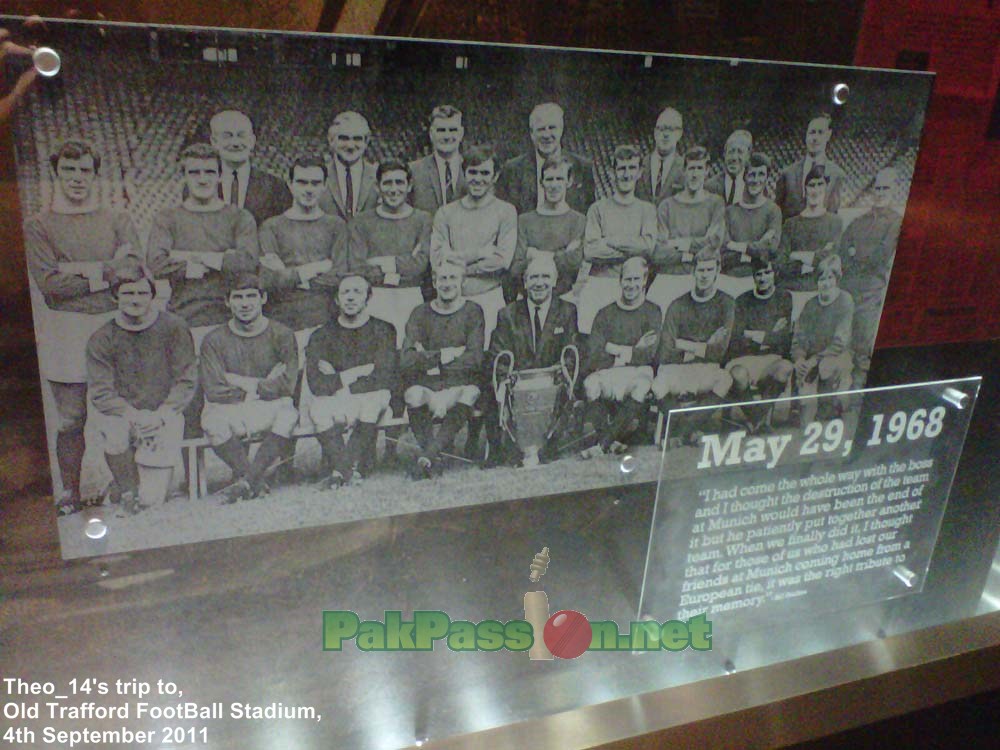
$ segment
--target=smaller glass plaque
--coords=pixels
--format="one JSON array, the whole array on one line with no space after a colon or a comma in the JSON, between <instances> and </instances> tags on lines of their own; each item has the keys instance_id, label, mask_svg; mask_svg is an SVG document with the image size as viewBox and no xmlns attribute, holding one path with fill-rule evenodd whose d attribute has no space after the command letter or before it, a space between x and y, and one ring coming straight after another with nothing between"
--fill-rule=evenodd
<instances>
[{"instance_id":1,"label":"smaller glass plaque","mask_svg":"<svg viewBox=\"0 0 1000 750\"><path fill-rule=\"evenodd\" d=\"M920 592L924 584L981 380L974 378L834 394L671 411L669 416L639 611L640 618L662 621L707 615L716 634L731 636Z\"/></svg>"}]
</instances>

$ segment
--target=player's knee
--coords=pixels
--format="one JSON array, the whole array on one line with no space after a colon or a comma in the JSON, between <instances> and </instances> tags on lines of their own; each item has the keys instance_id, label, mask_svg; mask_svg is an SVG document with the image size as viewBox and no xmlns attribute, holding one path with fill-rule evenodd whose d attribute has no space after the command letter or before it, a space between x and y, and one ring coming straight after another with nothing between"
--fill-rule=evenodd
<instances>
[{"instance_id":1,"label":"player's knee","mask_svg":"<svg viewBox=\"0 0 1000 750\"><path fill-rule=\"evenodd\" d=\"M470 407L474 406L480 395L480 389L474 385L462 386L456 401Z\"/></svg>"},{"instance_id":2,"label":"player's knee","mask_svg":"<svg viewBox=\"0 0 1000 750\"><path fill-rule=\"evenodd\" d=\"M750 376L748 371L744 365L737 364L729 366L728 373L731 378L733 387L739 392L744 392L748 390L750 386Z\"/></svg>"},{"instance_id":3,"label":"player's knee","mask_svg":"<svg viewBox=\"0 0 1000 750\"><path fill-rule=\"evenodd\" d=\"M131 426L126 419L119 417L106 417L101 426L101 434L104 452L112 455L124 453L130 446Z\"/></svg>"},{"instance_id":4,"label":"player's knee","mask_svg":"<svg viewBox=\"0 0 1000 750\"><path fill-rule=\"evenodd\" d=\"M281 398L275 409L274 421L271 427L272 432L282 437L289 437L298 421L298 413L294 406L291 398Z\"/></svg>"},{"instance_id":5,"label":"player's knee","mask_svg":"<svg viewBox=\"0 0 1000 750\"><path fill-rule=\"evenodd\" d=\"M593 373L584 380L584 394L588 401L595 401L599 399L602 393L601 380L598 373Z\"/></svg>"},{"instance_id":6,"label":"player's knee","mask_svg":"<svg viewBox=\"0 0 1000 750\"><path fill-rule=\"evenodd\" d=\"M417 408L426 405L426 389L420 386L410 386L404 393L404 401L407 407L412 408Z\"/></svg>"},{"instance_id":7,"label":"player's knee","mask_svg":"<svg viewBox=\"0 0 1000 750\"><path fill-rule=\"evenodd\" d=\"M214 446L223 444L229 441L234 435L233 427L221 412L213 410L207 410L203 413L201 421L202 429L210 444Z\"/></svg>"},{"instance_id":8,"label":"player's knee","mask_svg":"<svg viewBox=\"0 0 1000 750\"><path fill-rule=\"evenodd\" d=\"M656 376L651 383L650 390L654 397L659 400L665 398L668 394L670 390L670 385L665 373L661 373Z\"/></svg>"},{"instance_id":9,"label":"player's knee","mask_svg":"<svg viewBox=\"0 0 1000 750\"><path fill-rule=\"evenodd\" d=\"M720 368L714 380L712 391L717 395L721 397L725 397L729 393L732 388L734 383L734 379L730 373Z\"/></svg>"},{"instance_id":10,"label":"player's knee","mask_svg":"<svg viewBox=\"0 0 1000 750\"><path fill-rule=\"evenodd\" d=\"M782 359L775 365L770 374L770 377L782 384L787 384L794 373L794 366L789 360Z\"/></svg>"}]
</instances>

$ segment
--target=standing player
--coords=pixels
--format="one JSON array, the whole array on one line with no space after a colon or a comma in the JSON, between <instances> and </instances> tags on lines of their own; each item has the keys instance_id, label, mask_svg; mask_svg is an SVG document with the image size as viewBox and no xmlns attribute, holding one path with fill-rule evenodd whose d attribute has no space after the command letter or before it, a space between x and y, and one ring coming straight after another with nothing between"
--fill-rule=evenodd
<instances>
[{"instance_id":1,"label":"standing player","mask_svg":"<svg viewBox=\"0 0 1000 750\"><path fill-rule=\"evenodd\" d=\"M595 195L592 163L585 158L562 149L562 138L564 130L564 112L557 103L548 102L537 105L529 116L530 137L533 145L533 152L514 157L504 165L497 188L500 197L514 205L519 215L536 209L540 204L539 186L542 166L546 159L564 155L572 164L575 182L567 192L567 202L575 210L582 213L593 203Z\"/></svg>"},{"instance_id":2,"label":"standing player","mask_svg":"<svg viewBox=\"0 0 1000 750\"><path fill-rule=\"evenodd\" d=\"M733 380L733 386L729 394L731 401L750 401L754 391L764 400L776 398L785 392L794 368L789 360L792 336L792 299L789 291L776 287L774 264L768 257L756 256L751 259L754 288L736 298L733 330L727 355L727 369ZM771 410L761 414L744 408L753 432L766 426Z\"/></svg>"},{"instance_id":3,"label":"standing player","mask_svg":"<svg viewBox=\"0 0 1000 750\"><path fill-rule=\"evenodd\" d=\"M585 266L589 263L589 276L580 295L579 320L581 333L589 333L596 313L621 295L621 270L623 262L632 257L639 256L648 260L656 242L656 211L654 205L636 198L635 190L640 168L641 155L637 146L619 145L615 150L613 158L615 189L611 196L597 201L587 211L584 254Z\"/></svg>"},{"instance_id":4,"label":"standing player","mask_svg":"<svg viewBox=\"0 0 1000 750\"><path fill-rule=\"evenodd\" d=\"M793 292L793 319L797 319L806 301L814 294L817 287L818 264L824 258L836 252L843 226L842 220L838 215L828 212L826 205L826 193L828 185L825 169L821 164L811 168L806 180L806 207L801 213L786 220L783 225L778 252L778 271L781 286Z\"/></svg>"},{"instance_id":5,"label":"standing player","mask_svg":"<svg viewBox=\"0 0 1000 750\"><path fill-rule=\"evenodd\" d=\"M497 326L491 338L487 360L490 372L499 354L507 350L513 355L515 370L546 368L559 363L564 347L577 344L578 334L576 306L557 297L554 290L557 282L557 264L551 254L538 253L528 261L524 274L525 298L508 304L499 314ZM483 398L486 403L486 429L490 447L488 466L521 460L518 449L503 438L496 401L492 393ZM554 458L554 446L543 447L540 454L543 459Z\"/></svg>"},{"instance_id":6,"label":"standing player","mask_svg":"<svg viewBox=\"0 0 1000 750\"><path fill-rule=\"evenodd\" d=\"M682 190L684 186L683 156L678 153L677 146L683 134L683 119L679 112L671 107L667 107L658 116L654 129L654 137L655 151L643 159L640 175L636 188L636 195L639 199L650 202L655 206L667 198Z\"/></svg>"},{"instance_id":7,"label":"standing player","mask_svg":"<svg viewBox=\"0 0 1000 750\"><path fill-rule=\"evenodd\" d=\"M252 215L246 210L225 202L218 196L221 176L221 159L217 151L207 144L194 144L183 150L178 159L186 195L181 205L161 211L154 220L149 239L149 265L155 276L168 278L171 286L169 309L182 317L191 329L197 348L208 331L226 321L230 315L226 300L225 277L256 270L259 251L256 225Z\"/></svg>"},{"instance_id":8,"label":"standing player","mask_svg":"<svg viewBox=\"0 0 1000 750\"><path fill-rule=\"evenodd\" d=\"M202 426L206 436L217 454L233 471L233 482L223 492L223 502L228 504L269 493L264 475L278 459L290 453L291 433L299 418L292 399L298 372L298 355L294 334L285 326L264 316L263 307L267 301L267 293L263 291L258 277L252 274L241 274L230 284L226 301L233 315L228 323L217 328L207 335L200 351L200 379L207 401L202 416ZM258 436L263 433L264 438L251 464L243 439Z\"/></svg>"},{"instance_id":9,"label":"standing player","mask_svg":"<svg viewBox=\"0 0 1000 750\"><path fill-rule=\"evenodd\" d=\"M722 275L718 286L732 296L736 296L753 288L752 273L752 259L773 260L780 243L782 224L781 212L777 205L764 194L771 165L770 158L756 151L750 157L745 173L745 185L742 198L737 204L725 207L726 238L722 248Z\"/></svg>"},{"instance_id":10,"label":"standing player","mask_svg":"<svg viewBox=\"0 0 1000 750\"><path fill-rule=\"evenodd\" d=\"M53 394L58 422L55 451L62 485L56 508L61 515L77 511L80 505L80 475L85 446L84 429L87 410L87 377L85 348L91 335L112 317L116 305L108 285L121 258L142 255L138 237L129 216L102 207L97 181L102 157L87 143L67 140L50 158L55 190L51 208L27 221L24 228L26 253L31 279L43 298L36 301L35 310L40 370Z\"/></svg>"},{"instance_id":11,"label":"standing player","mask_svg":"<svg viewBox=\"0 0 1000 750\"><path fill-rule=\"evenodd\" d=\"M721 173L706 180L705 187L706 191L723 197L727 206L739 204L743 197L745 184L745 173L751 153L753 142L752 134L748 130L739 129L732 132L726 140L724 151L724 165Z\"/></svg>"},{"instance_id":12,"label":"standing player","mask_svg":"<svg viewBox=\"0 0 1000 750\"><path fill-rule=\"evenodd\" d=\"M648 292L649 298L665 309L674 300L689 290L695 257L703 250L718 252L725 235L725 206L721 197L706 191L704 185L706 179L709 156L705 148L696 145L685 152L684 163L685 185L684 190L662 201L657 209L658 236L652 259L657 275Z\"/></svg>"},{"instance_id":13,"label":"standing player","mask_svg":"<svg viewBox=\"0 0 1000 750\"><path fill-rule=\"evenodd\" d=\"M442 207L434 217L430 248L431 264L436 268L444 256L456 256L466 263L462 295L482 307L485 318L485 335L487 339L495 326L497 313L505 306L500 282L513 260L517 239L517 214L511 204L497 198L494 191L498 177L496 156L491 144L471 147L465 156L466 196Z\"/></svg>"},{"instance_id":14,"label":"standing player","mask_svg":"<svg viewBox=\"0 0 1000 750\"><path fill-rule=\"evenodd\" d=\"M465 182L462 157L460 149L464 136L463 116L461 111L449 104L434 107L429 118L428 133L432 148L431 154L409 164L412 175L412 191L411 200L414 207L432 215L442 206L460 198L465 194Z\"/></svg>"},{"instance_id":15,"label":"standing player","mask_svg":"<svg viewBox=\"0 0 1000 750\"><path fill-rule=\"evenodd\" d=\"M103 443L105 458L126 511L136 513L155 498L140 496L139 465L171 469L178 461L183 433L183 411L193 396L197 379L197 365L191 334L180 317L153 309L155 290L152 274L136 260L118 269L110 291L118 307L115 318L108 322L91 337L87 345L88 384L91 401L96 410L95 417Z\"/></svg>"},{"instance_id":16,"label":"standing player","mask_svg":"<svg viewBox=\"0 0 1000 750\"><path fill-rule=\"evenodd\" d=\"M320 207L325 213L335 215L349 223L359 213L375 207L377 201L376 184L376 165L363 159L370 141L371 132L369 122L358 112L346 111L337 115L328 130L328 143L332 157L327 184L328 190L320 197Z\"/></svg>"},{"instance_id":17,"label":"standing player","mask_svg":"<svg viewBox=\"0 0 1000 750\"><path fill-rule=\"evenodd\" d=\"M722 263L716 250L704 248L696 254L693 269L694 289L671 302L666 312L657 358L658 364L657 373L651 387L652 394L658 400L663 415L683 400L696 399L699 405L723 404L732 385L732 376L722 368L734 326L734 300L716 287Z\"/></svg>"},{"instance_id":18,"label":"standing player","mask_svg":"<svg viewBox=\"0 0 1000 750\"><path fill-rule=\"evenodd\" d=\"M845 172L827 156L826 151L832 133L830 115L824 113L816 116L809 122L805 138L806 155L783 170L779 176L776 186L776 201L780 208L785 219L798 215L807 207L807 178L813 168L818 165L823 166L828 183L825 199L825 208L833 214L839 210L841 186L846 179Z\"/></svg>"},{"instance_id":19,"label":"standing player","mask_svg":"<svg viewBox=\"0 0 1000 750\"><path fill-rule=\"evenodd\" d=\"M428 212L411 206L406 200L412 189L413 181L409 167L398 161L385 161L377 168L377 180L380 202L378 206L357 216L350 226L352 271L364 275L374 288L367 309L368 313L393 324L397 332L397 342L401 345L406 324L413 309L423 303L420 286L428 267L432 217Z\"/></svg>"},{"instance_id":20,"label":"standing player","mask_svg":"<svg viewBox=\"0 0 1000 750\"><path fill-rule=\"evenodd\" d=\"M396 365L395 332L390 323L370 316L366 308L372 293L371 284L362 276L350 273L341 280L337 290L338 315L313 333L306 349L306 370L314 398L309 407L311 419L316 429L326 470L330 472L327 483L331 488L345 483L358 484L375 463L377 425L388 409ZM352 433L345 447L343 436L348 429Z\"/></svg>"},{"instance_id":21,"label":"standing player","mask_svg":"<svg viewBox=\"0 0 1000 750\"><path fill-rule=\"evenodd\" d=\"M874 197L872 209L851 222L841 238L839 251L844 271L841 287L850 293L855 304L852 340L854 356L853 389L862 388L867 378L879 320L900 231L902 216L890 206L899 177L893 168L884 168L877 174L873 187Z\"/></svg>"},{"instance_id":22,"label":"standing player","mask_svg":"<svg viewBox=\"0 0 1000 750\"><path fill-rule=\"evenodd\" d=\"M850 348L854 309L854 304L850 294L840 289L839 284L843 272L839 255L830 255L819 262L818 294L807 302L795 325L791 349L798 394L805 395L843 391L850 386L853 367ZM809 398L801 407L801 421L803 426L813 421L817 412L817 401ZM846 407L845 401L837 404L841 411Z\"/></svg>"},{"instance_id":23,"label":"standing player","mask_svg":"<svg viewBox=\"0 0 1000 750\"><path fill-rule=\"evenodd\" d=\"M236 110L225 110L216 113L210 120L211 144L220 154L222 163L221 190L224 202L244 208L252 214L259 227L266 219L280 214L292 205L292 197L286 185L279 179L251 165L251 159L256 142L253 124L248 115Z\"/></svg>"},{"instance_id":24,"label":"standing player","mask_svg":"<svg viewBox=\"0 0 1000 750\"><path fill-rule=\"evenodd\" d=\"M456 435L471 419L473 406L480 395L484 342L484 320L482 307L462 296L463 278L466 266L462 259L446 255L434 267L434 282L438 297L414 310L407 325L400 361L407 388L404 395L408 411L410 426L422 450L414 468L415 478L427 478L439 473L441 452L451 447ZM433 419L443 419L436 437L433 432Z\"/></svg>"},{"instance_id":25,"label":"standing player","mask_svg":"<svg viewBox=\"0 0 1000 750\"><path fill-rule=\"evenodd\" d=\"M506 295L509 304L524 290L524 273L530 262L537 257L547 257L552 259L558 275L555 285L555 295L560 296L569 292L573 286L582 264L584 235L586 224L585 216L571 208L566 201L567 190L573 183L572 161L562 156L547 160L543 165L541 181L542 199L539 208L518 216L518 243L509 274L518 281L513 287L514 294Z\"/></svg>"},{"instance_id":26,"label":"standing player","mask_svg":"<svg viewBox=\"0 0 1000 750\"><path fill-rule=\"evenodd\" d=\"M295 331L301 356L311 332L328 320L328 292L322 287L333 285L349 269L347 225L342 219L322 212L318 204L327 178L327 167L320 158L302 157L293 163L288 172L288 186L293 198L293 205L287 211L264 222L259 231L261 261L260 279L269 299L268 318L279 322Z\"/></svg>"},{"instance_id":27,"label":"standing player","mask_svg":"<svg viewBox=\"0 0 1000 750\"><path fill-rule=\"evenodd\" d=\"M619 299L601 309L595 318L588 342L583 388L587 402L588 419L597 434L598 442L581 453L582 458L593 458L609 452L620 453L627 449L626 443L637 429L646 409L646 398L650 391L660 334L662 313L659 307L645 299L645 291L649 270L647 260L639 254L621 263Z\"/></svg>"}]
</instances>

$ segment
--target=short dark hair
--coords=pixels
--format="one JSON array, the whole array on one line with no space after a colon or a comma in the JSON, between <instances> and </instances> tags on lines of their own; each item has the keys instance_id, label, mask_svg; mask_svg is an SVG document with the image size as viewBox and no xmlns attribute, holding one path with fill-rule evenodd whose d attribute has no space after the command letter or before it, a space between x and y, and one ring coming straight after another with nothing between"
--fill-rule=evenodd
<instances>
[{"instance_id":1,"label":"short dark hair","mask_svg":"<svg viewBox=\"0 0 1000 750\"><path fill-rule=\"evenodd\" d=\"M567 165L567 177L569 182L572 182L573 172L573 161L563 154L558 156L546 158L542 165L540 173L540 182L547 171L558 168L564 165Z\"/></svg>"},{"instance_id":2,"label":"short dark hair","mask_svg":"<svg viewBox=\"0 0 1000 750\"><path fill-rule=\"evenodd\" d=\"M616 147L613 153L612 164L616 166L621 161L641 158L641 151L638 146L631 144L623 144Z\"/></svg>"},{"instance_id":3,"label":"short dark hair","mask_svg":"<svg viewBox=\"0 0 1000 750\"><path fill-rule=\"evenodd\" d=\"M113 276L110 282L110 291L113 297L117 297L120 288L123 284L140 282L144 280L148 282L151 292L155 298L156 292L155 282L151 271L139 259L132 256L128 256L111 262L111 268Z\"/></svg>"},{"instance_id":4,"label":"short dark hair","mask_svg":"<svg viewBox=\"0 0 1000 750\"><path fill-rule=\"evenodd\" d=\"M227 299L231 292L249 289L255 289L261 292L265 292L259 276L255 273L244 272L230 276L229 281L226 286L226 293Z\"/></svg>"},{"instance_id":5,"label":"short dark hair","mask_svg":"<svg viewBox=\"0 0 1000 750\"><path fill-rule=\"evenodd\" d=\"M307 155L296 158L288 169L288 178L289 182L294 181L295 168L318 168L322 169L324 181L328 178L328 169L324 160L319 155Z\"/></svg>"},{"instance_id":6,"label":"short dark hair","mask_svg":"<svg viewBox=\"0 0 1000 750\"><path fill-rule=\"evenodd\" d=\"M427 122L428 129L436 119L448 119L456 116L463 117L463 113L456 107L450 104L445 104L434 107L429 116Z\"/></svg>"},{"instance_id":7,"label":"short dark hair","mask_svg":"<svg viewBox=\"0 0 1000 750\"><path fill-rule=\"evenodd\" d=\"M705 147L696 145L689 148L684 155L684 164L686 167L688 163L698 161L708 161L710 157L708 151Z\"/></svg>"},{"instance_id":8,"label":"short dark hair","mask_svg":"<svg viewBox=\"0 0 1000 750\"><path fill-rule=\"evenodd\" d=\"M500 169L499 161L493 144L489 143L481 143L470 146L463 155L463 169L472 166L478 166L488 161L492 160L494 165L494 172L498 173Z\"/></svg>"},{"instance_id":9,"label":"short dark hair","mask_svg":"<svg viewBox=\"0 0 1000 750\"><path fill-rule=\"evenodd\" d=\"M379 183L385 174L392 171L401 171L405 172L408 181L412 182L413 177L412 172L408 164L401 160L395 159L388 159L379 163L376 172L376 182Z\"/></svg>"},{"instance_id":10,"label":"short dark hair","mask_svg":"<svg viewBox=\"0 0 1000 750\"><path fill-rule=\"evenodd\" d=\"M807 183L815 179L821 179L828 183L829 180L826 174L825 165L821 164L814 164L806 175L804 182Z\"/></svg>"},{"instance_id":11,"label":"short dark hair","mask_svg":"<svg viewBox=\"0 0 1000 750\"><path fill-rule=\"evenodd\" d=\"M217 150L209 144L205 143L194 143L183 149L178 156L177 160L181 165L187 159L202 159L200 160L214 159L217 163L221 175L222 167L221 156Z\"/></svg>"},{"instance_id":12,"label":"short dark hair","mask_svg":"<svg viewBox=\"0 0 1000 750\"><path fill-rule=\"evenodd\" d=\"M53 171L57 171L59 162L63 158L73 159L77 160L89 155L93 159L95 175L99 173L101 162L101 156L88 142L80 140L66 140L56 152L50 155L49 159Z\"/></svg>"},{"instance_id":13,"label":"short dark hair","mask_svg":"<svg viewBox=\"0 0 1000 750\"><path fill-rule=\"evenodd\" d=\"M749 156L748 167L765 167L770 172L772 168L772 160L764 153L755 151Z\"/></svg>"},{"instance_id":14,"label":"short dark hair","mask_svg":"<svg viewBox=\"0 0 1000 750\"><path fill-rule=\"evenodd\" d=\"M752 274L754 274L758 271L770 268L776 272L775 264L769 255L755 255L757 254L751 256L750 262Z\"/></svg>"}]
</instances>

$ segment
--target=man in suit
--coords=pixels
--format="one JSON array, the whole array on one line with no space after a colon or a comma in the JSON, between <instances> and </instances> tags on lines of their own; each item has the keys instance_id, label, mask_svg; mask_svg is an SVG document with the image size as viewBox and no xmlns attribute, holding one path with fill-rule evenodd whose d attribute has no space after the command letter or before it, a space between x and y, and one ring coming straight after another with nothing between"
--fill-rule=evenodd
<instances>
[{"instance_id":1,"label":"man in suit","mask_svg":"<svg viewBox=\"0 0 1000 750\"><path fill-rule=\"evenodd\" d=\"M371 131L367 119L355 111L345 111L336 116L328 131L328 142L332 156L327 184L328 191L321 196L320 206L324 213L335 215L350 223L354 216L377 206L376 173L377 165L363 159L369 143Z\"/></svg>"},{"instance_id":2,"label":"man in suit","mask_svg":"<svg viewBox=\"0 0 1000 750\"><path fill-rule=\"evenodd\" d=\"M413 178L411 201L414 207L433 215L440 206L462 197L465 193L465 183L462 157L460 149L464 136L463 116L461 111L449 104L434 107L429 118L428 131L433 150L431 154L410 163L410 168Z\"/></svg>"},{"instance_id":3,"label":"man in suit","mask_svg":"<svg viewBox=\"0 0 1000 750\"><path fill-rule=\"evenodd\" d=\"M490 342L487 361L491 369L498 355L506 350L513 353L515 370L545 368L559 363L564 346L576 343L578 335L576 306L557 297L554 293L557 277L556 262L552 255L539 253L528 262L524 272L525 298L508 304L499 314L497 325ZM519 448L504 438L499 422L498 405L493 394L489 394L484 405L490 450L488 464L516 463L522 459ZM554 445L539 452L542 460L554 457L551 453Z\"/></svg>"},{"instance_id":4,"label":"man in suit","mask_svg":"<svg viewBox=\"0 0 1000 750\"><path fill-rule=\"evenodd\" d=\"M285 183L278 178L252 166L251 159L256 142L252 120L245 114L236 110L224 110L214 114L210 121L210 143L219 152L222 162L221 190L223 201L251 212L258 227L267 219L281 214L292 205L292 197Z\"/></svg>"},{"instance_id":5,"label":"man in suit","mask_svg":"<svg viewBox=\"0 0 1000 750\"><path fill-rule=\"evenodd\" d=\"M507 162L501 171L496 193L506 201L512 203L520 214L535 210L539 207L539 186L542 166L547 159L563 155L572 162L575 183L567 194L567 202L572 209L585 214L590 205L594 202L595 192L592 163L588 159L562 150L562 137L564 129L564 116L562 108L557 104L549 102L535 106L529 117L530 136L534 147L533 153L520 155Z\"/></svg>"},{"instance_id":6,"label":"man in suit","mask_svg":"<svg viewBox=\"0 0 1000 750\"><path fill-rule=\"evenodd\" d=\"M740 129L732 132L727 139L724 150L724 168L720 174L714 175L705 182L705 191L722 196L727 206L739 204L743 197L745 184L745 171L749 161L753 143L752 135L749 131Z\"/></svg>"},{"instance_id":7,"label":"man in suit","mask_svg":"<svg viewBox=\"0 0 1000 750\"><path fill-rule=\"evenodd\" d=\"M682 190L684 186L684 172L683 155L678 153L677 146L683 134L683 120L681 114L671 107L666 107L658 116L654 129L655 151L643 159L639 180L636 186L635 194L637 198L657 205L664 200Z\"/></svg>"},{"instance_id":8,"label":"man in suit","mask_svg":"<svg viewBox=\"0 0 1000 750\"><path fill-rule=\"evenodd\" d=\"M845 171L827 157L826 150L832 133L830 115L824 113L816 116L809 123L806 135L806 156L787 167L781 172L776 185L776 202L781 208L784 219L799 215L806 207L806 177L815 165L824 165L827 181L826 208L828 212L835 213L839 210L841 187L846 178Z\"/></svg>"}]
</instances>

